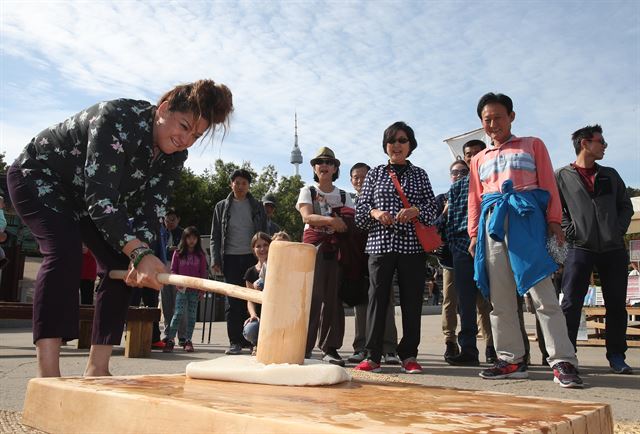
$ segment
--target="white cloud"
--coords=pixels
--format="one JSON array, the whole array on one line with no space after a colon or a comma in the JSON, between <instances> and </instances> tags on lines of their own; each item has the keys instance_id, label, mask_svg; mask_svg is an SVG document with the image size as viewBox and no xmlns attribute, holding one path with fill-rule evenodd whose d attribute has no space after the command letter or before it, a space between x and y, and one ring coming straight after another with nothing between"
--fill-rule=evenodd
<instances>
[{"instance_id":1,"label":"white cloud","mask_svg":"<svg viewBox=\"0 0 640 434\"><path fill-rule=\"evenodd\" d=\"M479 127L474 105L481 94L492 89L512 95L516 106L515 134L540 136L547 142L556 165L566 164L574 157L567 136L586 123L601 122L611 145L604 163L617 167L629 185L640 186L639 154L640 58L634 49L640 42L640 9L631 2L586 3L454 2L255 2L29 2L5 1L1 26L3 63L29 65L28 74L8 71L2 80L3 100L0 104L3 131L38 131L55 120L47 118L53 113L73 114L91 101L124 96L153 100L174 84L208 76L226 84L233 90L236 109L229 135L222 145L217 142L203 150L195 149L187 164L200 172L218 157L239 162L250 159L257 169L274 162L281 174L293 173L288 161L293 139L293 112L298 111L300 144L306 160L301 169L307 180L311 179L308 161L319 146L330 145L344 163L340 186L347 187L346 169L355 161L384 162L380 141L384 128L396 120L404 120L414 127L420 146L411 159L428 170L437 193L447 188L450 157L442 139ZM19 149L2 139L2 148L17 156Z\"/></svg>"}]
</instances>

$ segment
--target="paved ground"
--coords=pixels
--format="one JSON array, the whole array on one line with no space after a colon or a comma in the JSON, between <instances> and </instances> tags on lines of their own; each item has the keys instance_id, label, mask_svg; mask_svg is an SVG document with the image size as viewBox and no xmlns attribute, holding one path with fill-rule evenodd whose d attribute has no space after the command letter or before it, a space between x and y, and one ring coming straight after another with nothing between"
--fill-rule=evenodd
<instances>
[{"instance_id":1,"label":"paved ground","mask_svg":"<svg viewBox=\"0 0 640 434\"><path fill-rule=\"evenodd\" d=\"M424 373L420 375L400 374L398 367L384 366L385 381L391 377L426 385L497 391L521 395L601 402L611 404L615 422L632 422L636 430L640 424L640 348L631 348L627 354L627 360L636 370L636 375L619 376L611 373L605 359L605 350L601 347L579 347L580 368L586 387L582 390L565 390L554 384L550 369L539 365L541 358L536 342L532 342L532 360L535 364L530 367L530 379L489 381L478 377L479 368L454 367L447 365L442 358L444 347L441 332L440 315L434 313L422 316L422 340L419 350L419 362L424 366ZM2 321L0 328L0 410L21 411L27 382L36 374L35 353L28 324L18 322ZM115 347L110 370L115 375L182 373L188 363L195 360L209 359L222 356L227 346L226 327L224 323L218 322L213 325L210 344L206 337L202 344L202 323L198 323L194 335L195 353L185 353L180 349L171 354L154 351L149 359L124 359L124 347ZM61 361L63 375L74 376L82 374L87 358L88 351L74 349L75 341L63 347ZM353 317L348 317L342 356L348 356L351 352L351 344L353 337ZM532 332L534 328L532 315L526 314L527 329ZM399 330L401 330L400 317L395 317ZM484 343L479 339L479 347L484 353Z\"/></svg>"}]
</instances>

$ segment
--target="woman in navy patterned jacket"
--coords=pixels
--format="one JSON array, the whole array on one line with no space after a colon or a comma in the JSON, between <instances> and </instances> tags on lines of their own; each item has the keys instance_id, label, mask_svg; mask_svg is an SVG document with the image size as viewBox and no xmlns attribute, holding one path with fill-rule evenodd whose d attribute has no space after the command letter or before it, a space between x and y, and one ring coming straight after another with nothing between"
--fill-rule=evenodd
<instances>
[{"instance_id":1,"label":"woman in navy patterned jacket","mask_svg":"<svg viewBox=\"0 0 640 434\"><path fill-rule=\"evenodd\" d=\"M78 284L80 278L82 242L95 254L103 278L97 292L90 354L85 372L87 376L109 375L109 361L113 345L120 342L131 293L129 286L162 288L156 277L157 272L166 272L165 266L149 247L159 232L159 217L165 216L168 194L187 157L187 149L202 135L214 132L220 125L226 130L229 114L233 111L232 96L227 87L208 79L175 87L160 98L157 106L145 101L121 99L99 103L39 133L28 145L9 169L7 174L9 190L14 207L36 238L44 258L36 281L33 306L33 339L36 346L39 376L60 376L59 349L61 341L77 338L79 321ZM109 270L128 267L129 272L124 282L105 277ZM133 217L132 229L128 224L128 217Z\"/></svg>"},{"instance_id":2,"label":"woman in navy patterned jacket","mask_svg":"<svg viewBox=\"0 0 640 434\"><path fill-rule=\"evenodd\" d=\"M421 314L426 272L426 255L416 235L414 223L415 219L430 225L436 215L434 195L426 172L406 159L418 145L413 130L403 122L396 122L386 129L383 136L383 149L389 158L388 163L368 171L356 209L356 223L360 228L369 232L365 253L369 254L368 266L370 279L369 302L367 317L367 347L370 357L358 365L355 369L379 373L386 312L390 298L393 276L397 270L402 314L403 336L397 348L397 352L402 361L402 372L419 373L422 369L416 360L420 336ZM411 206L405 209L390 175L396 176Z\"/></svg>"}]
</instances>

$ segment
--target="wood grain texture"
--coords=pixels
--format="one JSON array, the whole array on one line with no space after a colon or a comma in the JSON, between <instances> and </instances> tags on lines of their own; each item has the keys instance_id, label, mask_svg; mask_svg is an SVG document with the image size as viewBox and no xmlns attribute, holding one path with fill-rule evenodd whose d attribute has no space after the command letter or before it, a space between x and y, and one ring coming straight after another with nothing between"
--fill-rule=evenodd
<instances>
[{"instance_id":1,"label":"wood grain texture","mask_svg":"<svg viewBox=\"0 0 640 434\"><path fill-rule=\"evenodd\" d=\"M326 387L287 387L187 379L182 375L144 376L84 378L33 378L28 385L23 416L23 424L51 433L156 433L160 432L263 433L302 432L306 433L391 432L428 432L469 433L478 432L613 433L611 408L604 404L514 396L508 394L430 387L412 384L354 381Z\"/></svg>"},{"instance_id":2,"label":"wood grain texture","mask_svg":"<svg viewBox=\"0 0 640 434\"><path fill-rule=\"evenodd\" d=\"M212 292L257 303L262 303L262 292L244 287L213 280L167 273L160 273L155 276L159 282L165 285L171 285L188 287L197 289L208 292ZM113 270L109 272L109 277L113 279L124 279L127 273L125 270Z\"/></svg>"},{"instance_id":3,"label":"wood grain texture","mask_svg":"<svg viewBox=\"0 0 640 434\"><path fill-rule=\"evenodd\" d=\"M262 306L256 358L258 362L266 364L285 363L302 365L304 361L314 276L316 248L309 244L277 241L270 244L264 293Z\"/></svg>"}]
</instances>

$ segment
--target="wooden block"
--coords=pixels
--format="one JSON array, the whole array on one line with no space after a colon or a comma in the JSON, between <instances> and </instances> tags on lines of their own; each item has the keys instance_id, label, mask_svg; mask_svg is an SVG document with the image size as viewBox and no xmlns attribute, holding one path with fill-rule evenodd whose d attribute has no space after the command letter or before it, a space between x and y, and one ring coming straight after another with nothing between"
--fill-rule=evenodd
<instances>
[{"instance_id":1,"label":"wooden block","mask_svg":"<svg viewBox=\"0 0 640 434\"><path fill-rule=\"evenodd\" d=\"M151 352L152 329L153 323L146 321L128 321L127 324L125 350L125 357L134 358L142 358L149 357Z\"/></svg>"},{"instance_id":2,"label":"wooden block","mask_svg":"<svg viewBox=\"0 0 640 434\"><path fill-rule=\"evenodd\" d=\"M77 345L77 349L90 349L91 345L92 325L93 321L92 319L90 320L80 320L79 327L79 335Z\"/></svg>"},{"instance_id":3,"label":"wooden block","mask_svg":"<svg viewBox=\"0 0 640 434\"><path fill-rule=\"evenodd\" d=\"M605 404L515 396L507 394L442 388L400 383L378 383L354 381L326 387L288 387L188 379L181 375L80 378L37 378L30 381L27 389L22 423L50 433L156 433L160 432L265 433L431 432L494 432L613 433L611 408Z\"/></svg>"},{"instance_id":4,"label":"wooden block","mask_svg":"<svg viewBox=\"0 0 640 434\"><path fill-rule=\"evenodd\" d=\"M605 346L606 343L605 339L599 338L596 335L588 334L589 339L585 341L577 341L578 345L585 346L591 345L596 346ZM640 340L627 340L627 345L630 347L640 347Z\"/></svg>"},{"instance_id":5,"label":"wooden block","mask_svg":"<svg viewBox=\"0 0 640 434\"><path fill-rule=\"evenodd\" d=\"M276 363L303 364L304 361L312 293L315 262L317 249L311 244L278 241L271 244L269 251L269 259L262 304L261 316L256 358L260 363L269 364Z\"/></svg>"}]
</instances>

